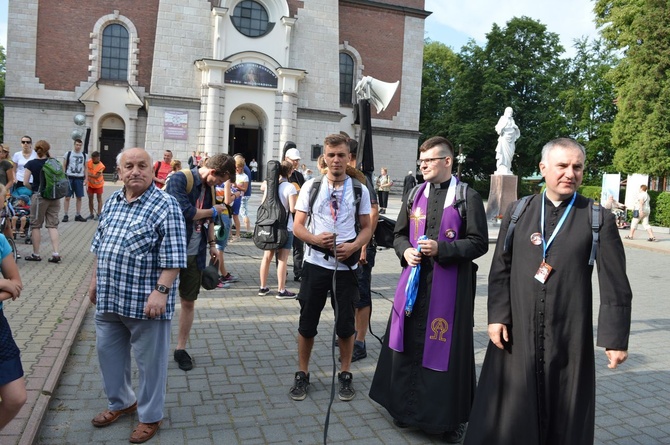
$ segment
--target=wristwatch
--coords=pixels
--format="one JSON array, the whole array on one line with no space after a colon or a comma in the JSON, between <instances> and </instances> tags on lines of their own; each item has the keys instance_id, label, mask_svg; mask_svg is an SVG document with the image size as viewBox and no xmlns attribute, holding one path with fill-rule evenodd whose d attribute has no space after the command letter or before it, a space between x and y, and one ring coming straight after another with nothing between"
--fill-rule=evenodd
<instances>
[{"instance_id":1,"label":"wristwatch","mask_svg":"<svg viewBox=\"0 0 670 445\"><path fill-rule=\"evenodd\" d=\"M155 290L163 294L168 294L170 290L170 288L162 284L158 284L155 286Z\"/></svg>"}]
</instances>

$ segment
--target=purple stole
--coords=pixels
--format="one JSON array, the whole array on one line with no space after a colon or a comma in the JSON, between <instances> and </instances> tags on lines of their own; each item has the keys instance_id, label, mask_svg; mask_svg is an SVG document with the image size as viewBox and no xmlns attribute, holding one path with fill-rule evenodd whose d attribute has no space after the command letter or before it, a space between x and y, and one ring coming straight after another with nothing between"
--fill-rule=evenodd
<instances>
[{"instance_id":1,"label":"purple stole","mask_svg":"<svg viewBox=\"0 0 670 445\"><path fill-rule=\"evenodd\" d=\"M435 262L433 270L431 289L431 296L426 327L422 365L426 368L438 371L448 371L457 291L458 269L458 264L443 266ZM412 267L406 266L401 273L395 294L392 314L389 341L389 348L399 352L404 352L404 330L406 295L405 290ZM417 192L411 213L409 227L409 241L415 249L419 236L425 234L425 229L427 209L427 197L423 195L427 182ZM437 241L453 242L459 238L459 234L462 223L458 210L454 207L452 202L444 207ZM426 279L424 274L420 279Z\"/></svg>"}]
</instances>

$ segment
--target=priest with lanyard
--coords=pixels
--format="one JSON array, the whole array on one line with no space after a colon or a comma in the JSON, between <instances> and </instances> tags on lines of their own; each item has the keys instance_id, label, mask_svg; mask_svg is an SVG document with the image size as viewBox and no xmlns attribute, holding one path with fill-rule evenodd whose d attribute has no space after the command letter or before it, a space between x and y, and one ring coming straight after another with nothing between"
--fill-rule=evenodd
<instances>
[{"instance_id":1,"label":"priest with lanyard","mask_svg":"<svg viewBox=\"0 0 670 445\"><path fill-rule=\"evenodd\" d=\"M473 342L473 314L477 266L472 261L488 251L488 232L484 206L479 194L468 186L465 203L456 194L458 179L452 176L454 149L450 141L442 137L433 137L422 143L418 164L426 182L417 191L410 210L404 202L397 218L394 247L403 267L384 341L370 391L370 397L386 408L398 428L413 427L431 434L442 434L445 441L454 443L462 440L472 403L476 384ZM414 266L420 266L417 291L410 295L405 291ZM459 206L465 206L465 212L459 212Z\"/></svg>"},{"instance_id":2,"label":"priest with lanyard","mask_svg":"<svg viewBox=\"0 0 670 445\"><path fill-rule=\"evenodd\" d=\"M488 334L490 339L484 360L465 442L469 445L556 444L589 445L594 443L595 401L595 374L592 277L594 267L590 263L593 241L597 240L596 259L600 292L597 344L605 350L599 365L614 369L626 360L630 330L632 292L627 278L625 253L613 214L604 210L594 211L592 201L576 192L583 179L585 148L572 139L558 138L543 146L539 167L546 184L545 193L531 197L515 224L512 238L508 235L514 202L503 218L489 276L488 297ZM594 226L599 228L596 239L593 230ZM592 226L594 216L600 220Z\"/></svg>"}]
</instances>

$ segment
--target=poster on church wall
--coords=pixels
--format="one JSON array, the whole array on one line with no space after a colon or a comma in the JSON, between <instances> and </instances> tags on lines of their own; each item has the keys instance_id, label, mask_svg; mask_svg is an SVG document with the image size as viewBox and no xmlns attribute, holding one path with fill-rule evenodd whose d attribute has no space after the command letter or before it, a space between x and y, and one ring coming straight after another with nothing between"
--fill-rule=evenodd
<instances>
[{"instance_id":1,"label":"poster on church wall","mask_svg":"<svg viewBox=\"0 0 670 445\"><path fill-rule=\"evenodd\" d=\"M262 65L255 63L240 63L230 68L225 72L224 83L229 84L243 85L270 88L277 88L278 84L278 79L274 71Z\"/></svg>"},{"instance_id":2,"label":"poster on church wall","mask_svg":"<svg viewBox=\"0 0 670 445\"><path fill-rule=\"evenodd\" d=\"M188 114L186 111L166 110L164 116L164 139L179 140L188 140Z\"/></svg>"}]
</instances>

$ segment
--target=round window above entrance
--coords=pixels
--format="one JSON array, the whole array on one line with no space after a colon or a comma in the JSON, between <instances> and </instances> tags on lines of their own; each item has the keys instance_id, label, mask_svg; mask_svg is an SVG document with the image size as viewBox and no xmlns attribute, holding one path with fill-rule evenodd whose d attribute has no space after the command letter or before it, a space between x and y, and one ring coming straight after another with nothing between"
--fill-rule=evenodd
<instances>
[{"instance_id":1,"label":"round window above entrance","mask_svg":"<svg viewBox=\"0 0 670 445\"><path fill-rule=\"evenodd\" d=\"M259 37L268 33L273 28L273 23L269 23L268 13L264 6L256 1L250 0L244 0L236 5L231 19L234 26L239 32L248 37Z\"/></svg>"}]
</instances>

